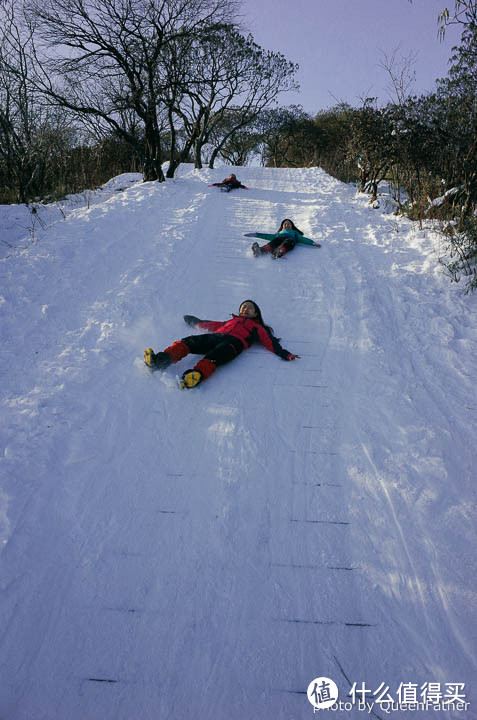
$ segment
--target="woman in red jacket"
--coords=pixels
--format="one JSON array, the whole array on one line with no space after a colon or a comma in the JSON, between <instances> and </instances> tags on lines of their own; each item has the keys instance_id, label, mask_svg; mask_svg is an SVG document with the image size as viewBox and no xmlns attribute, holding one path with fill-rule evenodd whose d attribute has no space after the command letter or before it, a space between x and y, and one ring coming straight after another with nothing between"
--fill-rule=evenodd
<instances>
[{"instance_id":1,"label":"woman in red jacket","mask_svg":"<svg viewBox=\"0 0 477 720\"><path fill-rule=\"evenodd\" d=\"M300 357L282 348L272 329L264 324L260 309L253 300L245 300L240 306L238 315L233 314L231 319L225 322L201 320L195 316L185 315L184 320L193 327L202 328L211 332L203 335L192 335L175 342L163 351L156 354L150 347L144 351L144 362L153 369L165 369L171 364L177 362L190 353L206 355L193 368L184 372L182 376L182 387L192 388L207 378L220 366L232 360L257 340L269 350L285 360L290 361Z\"/></svg>"}]
</instances>

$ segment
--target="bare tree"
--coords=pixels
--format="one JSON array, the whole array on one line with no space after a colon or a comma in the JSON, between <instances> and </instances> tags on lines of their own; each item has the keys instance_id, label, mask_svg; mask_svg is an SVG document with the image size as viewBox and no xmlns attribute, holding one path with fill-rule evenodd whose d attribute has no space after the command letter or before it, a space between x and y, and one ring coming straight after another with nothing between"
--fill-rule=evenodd
<instances>
[{"instance_id":1,"label":"bare tree","mask_svg":"<svg viewBox=\"0 0 477 720\"><path fill-rule=\"evenodd\" d=\"M28 50L30 37L23 33L14 0L7 0L0 9L0 158L1 182L4 186L3 197L27 203L34 196L43 194L57 168L58 159L70 148L74 130L71 125L71 118L42 103L41 99L31 86L30 79L32 71Z\"/></svg>"},{"instance_id":2,"label":"bare tree","mask_svg":"<svg viewBox=\"0 0 477 720\"><path fill-rule=\"evenodd\" d=\"M391 100L399 105L404 104L410 94L410 91L415 82L416 73L413 68L416 63L417 57L417 53L412 52L407 56L403 57L399 57L400 47L394 49L390 56L381 50L382 59L378 66L385 70L389 76L391 82L391 86L386 88Z\"/></svg>"},{"instance_id":3,"label":"bare tree","mask_svg":"<svg viewBox=\"0 0 477 720\"><path fill-rule=\"evenodd\" d=\"M216 157L235 135L254 125L266 109L271 107L280 93L300 89L294 77L299 66L287 60L281 53L264 50L254 43L253 39L250 34L246 39L242 50L244 63L242 76L238 91L227 103L222 103L220 110L211 116L208 131L204 135L203 143L208 141L210 135L214 130L217 138L217 131L221 125L225 128L224 117L228 112L228 118L234 120L222 135L221 139L217 141L209 161L209 167L213 167Z\"/></svg>"},{"instance_id":4,"label":"bare tree","mask_svg":"<svg viewBox=\"0 0 477 720\"><path fill-rule=\"evenodd\" d=\"M170 110L169 118L172 141L168 176L172 176L179 163L193 152L196 168L202 167L202 149L213 137L214 149L211 159L211 167L218 152L231 139L234 134L254 122L257 116L282 91L296 88L293 77L297 67L288 61L279 53L268 52L256 45L251 35L243 36L233 26L221 24L210 28L210 32L194 39L190 44L175 45L168 65L171 78L167 85L173 94L168 103ZM178 152L176 142L178 135L182 135L182 149ZM235 120L234 124L229 123L231 118Z\"/></svg>"},{"instance_id":5,"label":"bare tree","mask_svg":"<svg viewBox=\"0 0 477 720\"><path fill-rule=\"evenodd\" d=\"M131 134L121 121L121 115L131 108L142 121L144 137L144 179L164 181L162 167L163 151L161 138L167 93L166 83L168 75L163 66L168 48L190 36L198 36L212 24L228 20L234 10L234 0L28 0L29 27L34 28L35 85L54 102L79 114L95 117L110 127L114 132L137 148L137 136Z\"/></svg>"}]
</instances>

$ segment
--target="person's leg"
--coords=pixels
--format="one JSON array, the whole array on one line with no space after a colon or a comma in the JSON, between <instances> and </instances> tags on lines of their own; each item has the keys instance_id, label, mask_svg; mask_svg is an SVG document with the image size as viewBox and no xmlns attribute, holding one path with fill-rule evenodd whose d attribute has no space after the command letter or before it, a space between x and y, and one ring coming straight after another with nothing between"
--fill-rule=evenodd
<instances>
[{"instance_id":1,"label":"person's leg","mask_svg":"<svg viewBox=\"0 0 477 720\"><path fill-rule=\"evenodd\" d=\"M238 354L240 354L243 349L242 343L237 339L227 339L222 341L213 348L205 355L205 359L213 363L217 367L225 364L236 358Z\"/></svg>"},{"instance_id":2,"label":"person's leg","mask_svg":"<svg viewBox=\"0 0 477 720\"><path fill-rule=\"evenodd\" d=\"M177 362L188 354L189 351L186 345L180 341L177 341L163 351L155 354L151 348L146 349L144 353L144 362L150 367L154 369L166 369L171 364Z\"/></svg>"},{"instance_id":3,"label":"person's leg","mask_svg":"<svg viewBox=\"0 0 477 720\"><path fill-rule=\"evenodd\" d=\"M181 339L180 343L184 344L188 348L188 352L194 354L206 354L211 351L219 345L224 342L224 338L228 336L218 333L206 333L204 334L188 336Z\"/></svg>"},{"instance_id":4,"label":"person's leg","mask_svg":"<svg viewBox=\"0 0 477 720\"><path fill-rule=\"evenodd\" d=\"M193 387L209 377L213 374L218 366L226 364L235 358L242 351L243 347L240 341L228 340L223 340L213 348L190 370L185 372L182 377L185 385L188 387Z\"/></svg>"},{"instance_id":5,"label":"person's leg","mask_svg":"<svg viewBox=\"0 0 477 720\"><path fill-rule=\"evenodd\" d=\"M271 254L275 257L283 257L284 255L295 247L296 243L293 239L290 238L281 243Z\"/></svg>"},{"instance_id":6,"label":"person's leg","mask_svg":"<svg viewBox=\"0 0 477 720\"><path fill-rule=\"evenodd\" d=\"M257 242L253 243L252 248L254 255L258 255L271 253L281 244L282 240L281 238L274 238L266 244L260 247Z\"/></svg>"},{"instance_id":7,"label":"person's leg","mask_svg":"<svg viewBox=\"0 0 477 720\"><path fill-rule=\"evenodd\" d=\"M155 354L150 347L144 352L144 359L147 365L156 369L166 369L170 364L178 362L190 353L195 354L205 354L222 342L222 335L213 334L195 335L186 337L173 343L163 351Z\"/></svg>"}]
</instances>

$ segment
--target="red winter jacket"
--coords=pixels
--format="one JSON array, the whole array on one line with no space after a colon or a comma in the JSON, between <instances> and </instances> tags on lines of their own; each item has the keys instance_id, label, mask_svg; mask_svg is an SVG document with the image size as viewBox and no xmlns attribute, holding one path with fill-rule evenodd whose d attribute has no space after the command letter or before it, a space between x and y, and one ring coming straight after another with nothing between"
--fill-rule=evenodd
<instances>
[{"instance_id":1,"label":"red winter jacket","mask_svg":"<svg viewBox=\"0 0 477 720\"><path fill-rule=\"evenodd\" d=\"M290 354L287 350L283 349L277 339L267 331L264 326L252 319L240 316L232 315L231 319L225 322L213 321L200 321L194 326L209 330L215 333L227 334L239 339L245 347L243 348L248 348L253 342L257 340L268 350L278 355L283 359L288 360Z\"/></svg>"}]
</instances>

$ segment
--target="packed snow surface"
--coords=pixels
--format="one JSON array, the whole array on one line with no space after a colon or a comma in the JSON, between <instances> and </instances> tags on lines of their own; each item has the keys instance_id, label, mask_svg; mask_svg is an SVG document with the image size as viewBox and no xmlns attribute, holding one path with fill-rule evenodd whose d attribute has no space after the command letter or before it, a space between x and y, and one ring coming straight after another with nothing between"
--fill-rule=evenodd
<instances>
[{"instance_id":1,"label":"packed snow surface","mask_svg":"<svg viewBox=\"0 0 477 720\"><path fill-rule=\"evenodd\" d=\"M314 712L305 692L315 677L334 679L344 703L352 687L365 689L375 717L389 716L378 695L398 702L398 694L458 696L471 703L466 709L398 711L395 717L476 718L476 546L475 523L477 296L467 296L444 276L438 261L437 237L429 223L423 227L366 205L366 199L318 169L236 168L237 177L251 189L224 194L207 184L221 180L230 168L196 171L185 165L175 181L142 184L138 175L118 177L100 190L30 212L19 206L1 208L1 371L0 536L1 550L0 717L4 720L268 720L309 718ZM147 346L157 351L192 332L182 315L225 321L248 298L254 299L286 349L302 357L287 363L257 344L194 390L179 390L175 377L195 363L190 357L164 372L151 373L141 359ZM274 232L286 216L323 247L299 246L282 260L254 259L245 232ZM363 718L363 712L348 706L335 714Z\"/></svg>"}]
</instances>

